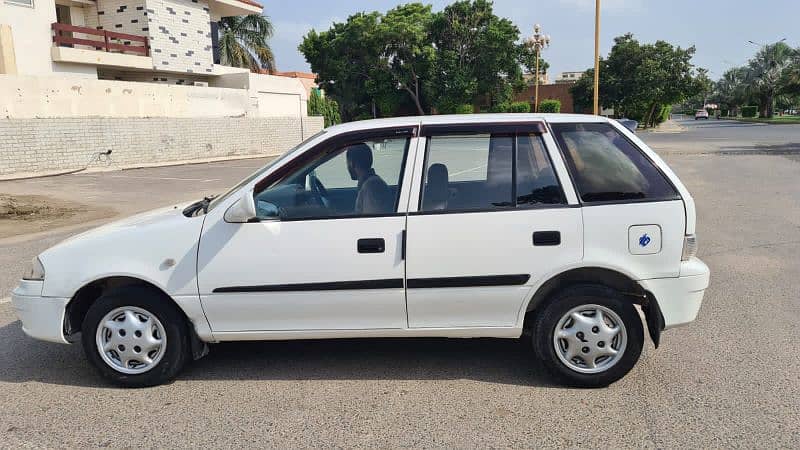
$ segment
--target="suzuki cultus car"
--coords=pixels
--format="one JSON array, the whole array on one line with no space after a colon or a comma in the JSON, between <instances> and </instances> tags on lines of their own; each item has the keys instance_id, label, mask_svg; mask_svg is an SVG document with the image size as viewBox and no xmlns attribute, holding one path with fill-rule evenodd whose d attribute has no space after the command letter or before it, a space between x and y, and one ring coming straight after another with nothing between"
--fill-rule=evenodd
<instances>
[{"instance_id":1,"label":"suzuki cultus car","mask_svg":"<svg viewBox=\"0 0 800 450\"><path fill-rule=\"evenodd\" d=\"M534 355L565 384L590 387L605 386L623 377L636 364L645 342L645 326L657 347L663 330L694 321L710 279L708 267L695 257L695 204L688 191L663 160L622 124L595 116L514 114L413 117L356 122L332 127L302 143L219 196L141 214L71 238L40 254L12 294L13 305L27 335L47 341L82 344L89 361L108 379L125 386L152 386L175 378L187 362L207 354L209 343L228 341L388 337L521 338L531 340Z\"/></svg>"}]
</instances>

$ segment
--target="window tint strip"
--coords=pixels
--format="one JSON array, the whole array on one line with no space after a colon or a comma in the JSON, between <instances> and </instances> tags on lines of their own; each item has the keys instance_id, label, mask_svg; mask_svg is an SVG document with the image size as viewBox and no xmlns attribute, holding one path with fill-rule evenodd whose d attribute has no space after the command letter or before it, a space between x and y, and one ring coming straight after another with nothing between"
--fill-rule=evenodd
<instances>
[{"instance_id":1,"label":"window tint strip","mask_svg":"<svg viewBox=\"0 0 800 450\"><path fill-rule=\"evenodd\" d=\"M488 123L471 123L447 124L423 125L420 131L420 135L426 137L435 135L462 134L504 134L527 133L543 134L548 131L542 121L528 121L526 122L510 122Z\"/></svg>"}]
</instances>

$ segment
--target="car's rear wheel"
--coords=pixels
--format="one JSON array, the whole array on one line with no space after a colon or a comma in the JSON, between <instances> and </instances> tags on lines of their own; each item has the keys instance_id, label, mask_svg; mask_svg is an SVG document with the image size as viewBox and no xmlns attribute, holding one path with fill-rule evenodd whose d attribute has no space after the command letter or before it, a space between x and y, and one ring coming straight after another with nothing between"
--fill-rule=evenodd
<instances>
[{"instance_id":1,"label":"car's rear wheel","mask_svg":"<svg viewBox=\"0 0 800 450\"><path fill-rule=\"evenodd\" d=\"M537 354L556 377L570 385L584 387L604 387L620 379L632 369L640 356L644 339L644 329L640 318L634 306L615 291L601 286L583 285L569 288L552 297L535 316L532 337Z\"/></svg>"},{"instance_id":2,"label":"car's rear wheel","mask_svg":"<svg viewBox=\"0 0 800 450\"><path fill-rule=\"evenodd\" d=\"M172 380L186 363L189 347L186 322L179 310L161 293L145 287L133 286L109 292L100 297L89 309L83 323L82 332L82 342L86 356L103 376L120 385L131 387L143 387L157 385Z\"/></svg>"}]
</instances>

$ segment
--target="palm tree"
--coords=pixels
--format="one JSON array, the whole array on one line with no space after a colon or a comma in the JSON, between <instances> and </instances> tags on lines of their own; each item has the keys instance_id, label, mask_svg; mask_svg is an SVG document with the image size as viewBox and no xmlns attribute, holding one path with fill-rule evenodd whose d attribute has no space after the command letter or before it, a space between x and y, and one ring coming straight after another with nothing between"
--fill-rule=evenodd
<instances>
[{"instance_id":1,"label":"palm tree","mask_svg":"<svg viewBox=\"0 0 800 450\"><path fill-rule=\"evenodd\" d=\"M738 112L739 107L747 102L747 87L745 83L748 69L744 67L735 67L726 71L720 80L716 82L714 95L717 102L728 105L731 115L735 116Z\"/></svg>"},{"instance_id":2,"label":"palm tree","mask_svg":"<svg viewBox=\"0 0 800 450\"><path fill-rule=\"evenodd\" d=\"M224 17L219 20L219 47L221 64L226 66L249 68L255 73L260 69L275 70L275 64L274 56L267 40L273 36L273 27L269 18L261 15L254 14L245 16Z\"/></svg>"},{"instance_id":3,"label":"palm tree","mask_svg":"<svg viewBox=\"0 0 800 450\"><path fill-rule=\"evenodd\" d=\"M774 113L774 99L780 84L784 71L791 63L793 49L781 41L764 47L749 63L746 81L754 95L759 99L761 115L768 118L772 118Z\"/></svg>"}]
</instances>

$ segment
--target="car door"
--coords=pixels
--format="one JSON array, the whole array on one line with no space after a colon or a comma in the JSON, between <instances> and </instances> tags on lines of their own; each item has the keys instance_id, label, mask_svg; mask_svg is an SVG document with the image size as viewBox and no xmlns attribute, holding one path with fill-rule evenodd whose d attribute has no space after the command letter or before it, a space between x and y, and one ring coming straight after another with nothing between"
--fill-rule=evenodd
<instances>
[{"instance_id":1,"label":"car door","mask_svg":"<svg viewBox=\"0 0 800 450\"><path fill-rule=\"evenodd\" d=\"M198 283L203 308L215 336L231 338L243 332L303 330L351 330L405 328L407 324L404 285L405 267L402 250L405 221L404 179L410 177L403 168L415 145L415 127L402 127L352 135L337 136L304 153L255 184L254 194L259 220L253 223L236 224L224 222L223 211L212 210L206 220L198 252ZM368 158L371 168L357 180L351 178L351 160L358 153L362 167Z\"/></svg>"},{"instance_id":2,"label":"car door","mask_svg":"<svg viewBox=\"0 0 800 450\"><path fill-rule=\"evenodd\" d=\"M542 135L547 131L540 122L506 124L436 125L423 126L425 153L415 172L408 222L407 273L408 326L414 328L491 327L514 327L533 288L556 268L576 264L582 257L582 216L573 191L565 192L561 185L567 178L565 166L557 154L547 151Z\"/></svg>"}]
</instances>

